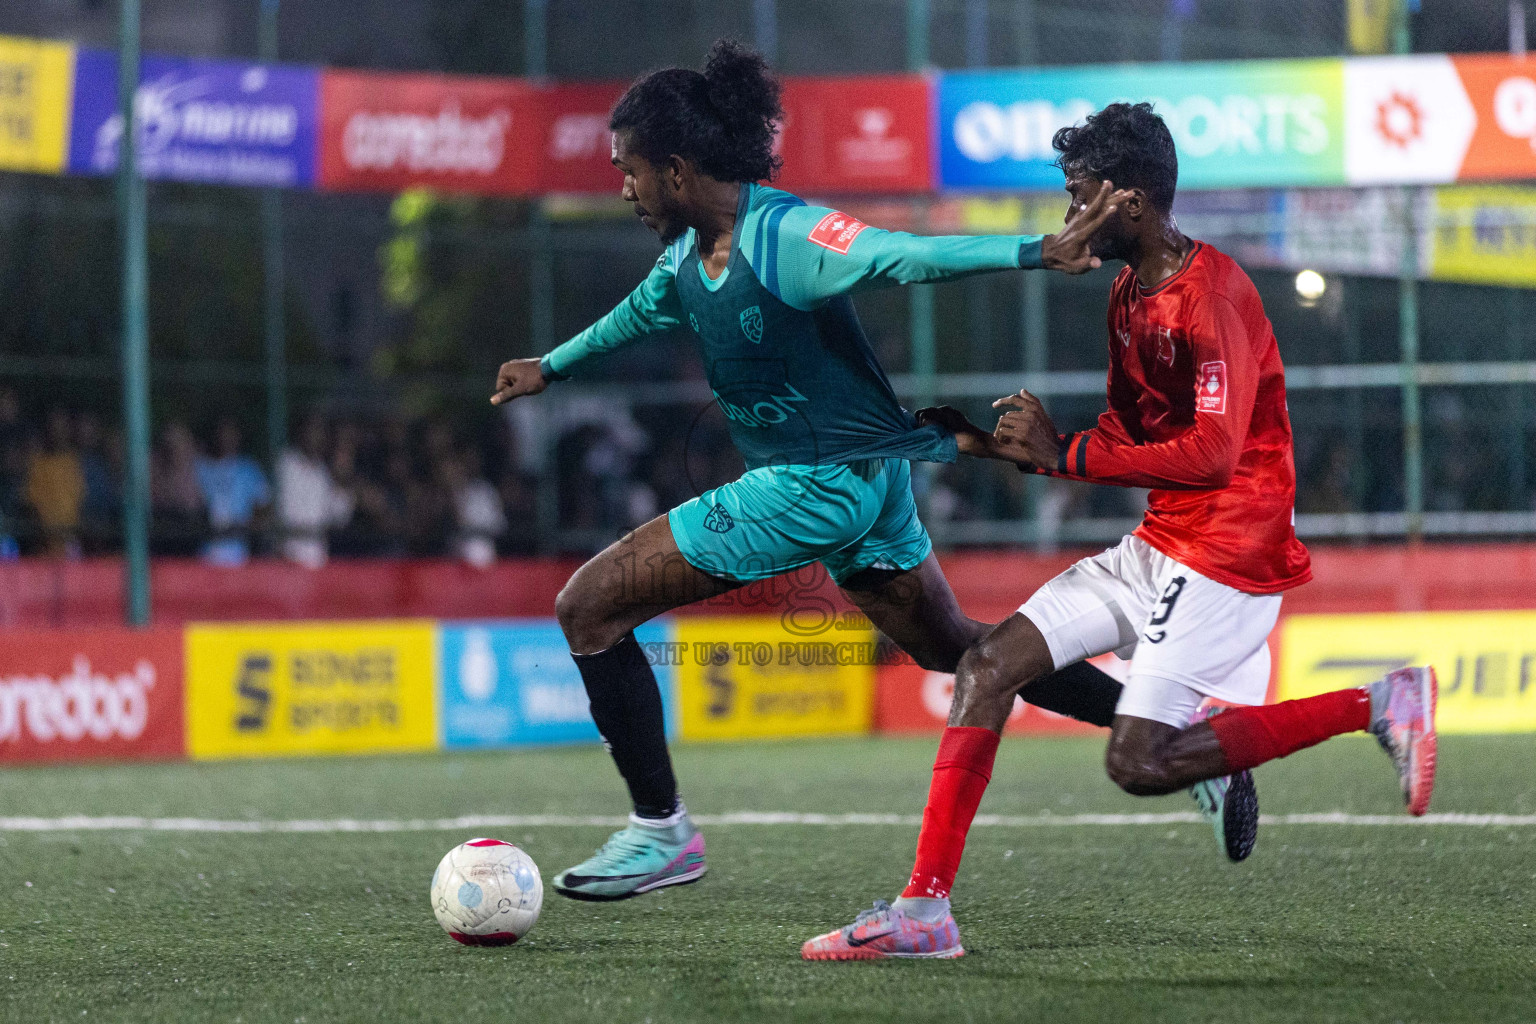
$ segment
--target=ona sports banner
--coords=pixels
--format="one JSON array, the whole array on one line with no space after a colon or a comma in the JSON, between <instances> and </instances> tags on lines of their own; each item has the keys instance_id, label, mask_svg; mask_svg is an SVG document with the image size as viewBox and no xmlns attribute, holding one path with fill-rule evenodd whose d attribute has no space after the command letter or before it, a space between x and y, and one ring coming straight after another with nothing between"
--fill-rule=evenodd
<instances>
[{"instance_id":1,"label":"ona sports banner","mask_svg":"<svg viewBox=\"0 0 1536 1024\"><path fill-rule=\"evenodd\" d=\"M65 43L0 36L0 170L24 171L57 174L64 170L75 55L74 46Z\"/></svg>"},{"instance_id":2,"label":"ona sports banner","mask_svg":"<svg viewBox=\"0 0 1536 1024\"><path fill-rule=\"evenodd\" d=\"M0 762L74 760L104 758L175 758L185 754L181 630L148 630L20 631L0 630Z\"/></svg>"},{"instance_id":3,"label":"ona sports banner","mask_svg":"<svg viewBox=\"0 0 1536 1024\"><path fill-rule=\"evenodd\" d=\"M1058 129L1077 123L1112 101L1150 101L1167 122L1179 152L1180 187L1193 188L1338 184L1342 179L1344 146L1343 62L1336 59L1138 65L948 73L938 77L937 118L940 185L958 189L1054 189L1063 186L1062 174L1053 164L1052 138Z\"/></svg>"},{"instance_id":4,"label":"ona sports banner","mask_svg":"<svg viewBox=\"0 0 1536 1024\"><path fill-rule=\"evenodd\" d=\"M187 721L188 751L195 758L430 750L436 747L434 627L429 621L355 623L193 625L186 627Z\"/></svg>"},{"instance_id":5,"label":"ona sports banner","mask_svg":"<svg viewBox=\"0 0 1536 1024\"><path fill-rule=\"evenodd\" d=\"M551 618L442 624L439 629L439 700L443 745L449 749L597 742L602 739L593 721L586 690L559 625ZM653 621L637 628L634 634L651 661L668 715L669 733L674 732L674 669L668 624Z\"/></svg>"},{"instance_id":6,"label":"ona sports banner","mask_svg":"<svg viewBox=\"0 0 1536 1024\"><path fill-rule=\"evenodd\" d=\"M528 195L539 191L543 130L536 88L525 80L326 71L320 81L319 185L325 189L394 191L411 186L426 186L450 191L498 195Z\"/></svg>"},{"instance_id":7,"label":"ona sports banner","mask_svg":"<svg viewBox=\"0 0 1536 1024\"><path fill-rule=\"evenodd\" d=\"M867 622L847 629L841 620L832 621L825 631L790 630L782 619L765 616L724 616L677 618L669 651L676 674L678 731L682 740L725 740L867 733L871 727L877 635Z\"/></svg>"},{"instance_id":8,"label":"ona sports banner","mask_svg":"<svg viewBox=\"0 0 1536 1024\"><path fill-rule=\"evenodd\" d=\"M1369 683L1394 669L1410 665L1433 664L1439 681L1438 729L1444 733L1512 733L1536 731L1536 611L1467 611L1446 612L1287 616L1282 622L1279 700L1287 700Z\"/></svg>"},{"instance_id":9,"label":"ona sports banner","mask_svg":"<svg viewBox=\"0 0 1536 1024\"><path fill-rule=\"evenodd\" d=\"M142 58L135 108L139 163L143 177L188 182L270 187L298 187L313 184L318 76L316 70L292 66L148 56ZM116 171L123 123L118 107L116 54L82 48L77 56L68 166L72 174L107 175Z\"/></svg>"}]
</instances>

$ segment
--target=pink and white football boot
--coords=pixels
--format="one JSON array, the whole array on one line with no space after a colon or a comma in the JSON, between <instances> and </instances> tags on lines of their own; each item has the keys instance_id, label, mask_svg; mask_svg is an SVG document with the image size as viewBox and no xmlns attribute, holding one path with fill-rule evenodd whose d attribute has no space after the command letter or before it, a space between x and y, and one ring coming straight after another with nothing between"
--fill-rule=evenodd
<instances>
[{"instance_id":1,"label":"pink and white football boot","mask_svg":"<svg viewBox=\"0 0 1536 1024\"><path fill-rule=\"evenodd\" d=\"M1370 686L1372 719L1368 728L1391 758L1398 772L1408 812L1415 816L1423 815L1428 809L1434 783L1437 755L1436 713L1438 689L1435 671L1432 666L1399 668Z\"/></svg>"},{"instance_id":2,"label":"pink and white football boot","mask_svg":"<svg viewBox=\"0 0 1536 1024\"><path fill-rule=\"evenodd\" d=\"M804 960L869 960L891 958L925 958L948 959L963 956L958 927L952 914L947 914L940 922L928 923L912 917L883 900L876 900L872 908L860 912L852 924L808 940L803 944L801 954Z\"/></svg>"}]
</instances>

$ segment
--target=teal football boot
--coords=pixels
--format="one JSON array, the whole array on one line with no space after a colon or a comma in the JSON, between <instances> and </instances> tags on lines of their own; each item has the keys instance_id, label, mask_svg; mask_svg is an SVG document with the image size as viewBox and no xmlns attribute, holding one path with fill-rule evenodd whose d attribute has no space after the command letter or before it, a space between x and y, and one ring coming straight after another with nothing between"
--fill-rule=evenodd
<instances>
[{"instance_id":1,"label":"teal football boot","mask_svg":"<svg viewBox=\"0 0 1536 1024\"><path fill-rule=\"evenodd\" d=\"M694 882L706 873L704 838L684 812L675 823L663 825L631 815L629 826L613 834L591 858L558 874L551 883L558 894L578 900L607 901L629 898L658 888Z\"/></svg>"},{"instance_id":2,"label":"teal football boot","mask_svg":"<svg viewBox=\"0 0 1536 1024\"><path fill-rule=\"evenodd\" d=\"M1259 809L1256 788L1251 771L1245 770L1233 774L1195 783L1189 791L1202 815L1212 824L1218 846L1231 862L1241 862L1251 854L1256 844L1259 822ZM1220 706L1198 709L1191 722L1204 721L1222 712Z\"/></svg>"}]
</instances>

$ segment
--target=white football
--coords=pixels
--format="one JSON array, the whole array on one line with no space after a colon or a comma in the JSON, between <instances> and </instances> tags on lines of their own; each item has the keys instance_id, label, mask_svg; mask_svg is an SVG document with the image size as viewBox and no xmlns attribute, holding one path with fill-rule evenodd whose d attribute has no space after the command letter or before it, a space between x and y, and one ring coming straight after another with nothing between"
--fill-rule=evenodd
<instances>
[{"instance_id":1,"label":"white football","mask_svg":"<svg viewBox=\"0 0 1536 1024\"><path fill-rule=\"evenodd\" d=\"M498 839L475 838L452 849L442 858L432 878L431 895L433 911L440 925L458 942L469 945L506 945L516 942L531 930L538 918L542 904L543 887L539 869L530 856L516 845Z\"/></svg>"}]
</instances>

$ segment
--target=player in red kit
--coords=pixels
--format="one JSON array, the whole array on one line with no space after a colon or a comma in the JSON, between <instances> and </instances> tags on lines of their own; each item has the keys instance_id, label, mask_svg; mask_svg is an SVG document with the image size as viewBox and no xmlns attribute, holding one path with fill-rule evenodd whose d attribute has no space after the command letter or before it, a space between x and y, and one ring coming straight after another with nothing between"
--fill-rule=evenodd
<instances>
[{"instance_id":1,"label":"player in red kit","mask_svg":"<svg viewBox=\"0 0 1536 1024\"><path fill-rule=\"evenodd\" d=\"M1267 644L1284 592L1310 579L1309 555L1293 531L1294 465L1282 366L1274 335L1252 282L1228 256L1179 232L1171 212L1178 168L1172 137L1150 105L1120 103L1057 133L1054 142L1070 193L1069 223L1106 180L1130 195L1089 243L1092 255L1127 263L1114 282L1109 305L1109 408L1090 431L1060 435L1040 402L1024 390L993 403L1004 410L993 433L980 430L951 408L918 414L953 429L963 453L1013 462L1028 471L1074 479L1152 489L1144 522L1116 547L1069 567L968 650L959 663L951 715L940 743L910 882L894 905L880 901L849 925L804 943L806 959L949 958L964 953L948 902L969 827L989 780L1002 728L1021 684L1110 650L1132 663L1116 709L1105 763L1111 780L1133 795L1159 795L1233 776L1251 786L1247 770L1339 734L1369 730L1392 757L1411 814L1426 811L1434 779L1436 682L1432 667L1402 669L1367 687L1263 706L1271 669ZM1232 706L1219 714L1199 713L1207 697ZM1225 788L1205 793L1212 802L1234 797Z\"/></svg>"}]
</instances>

